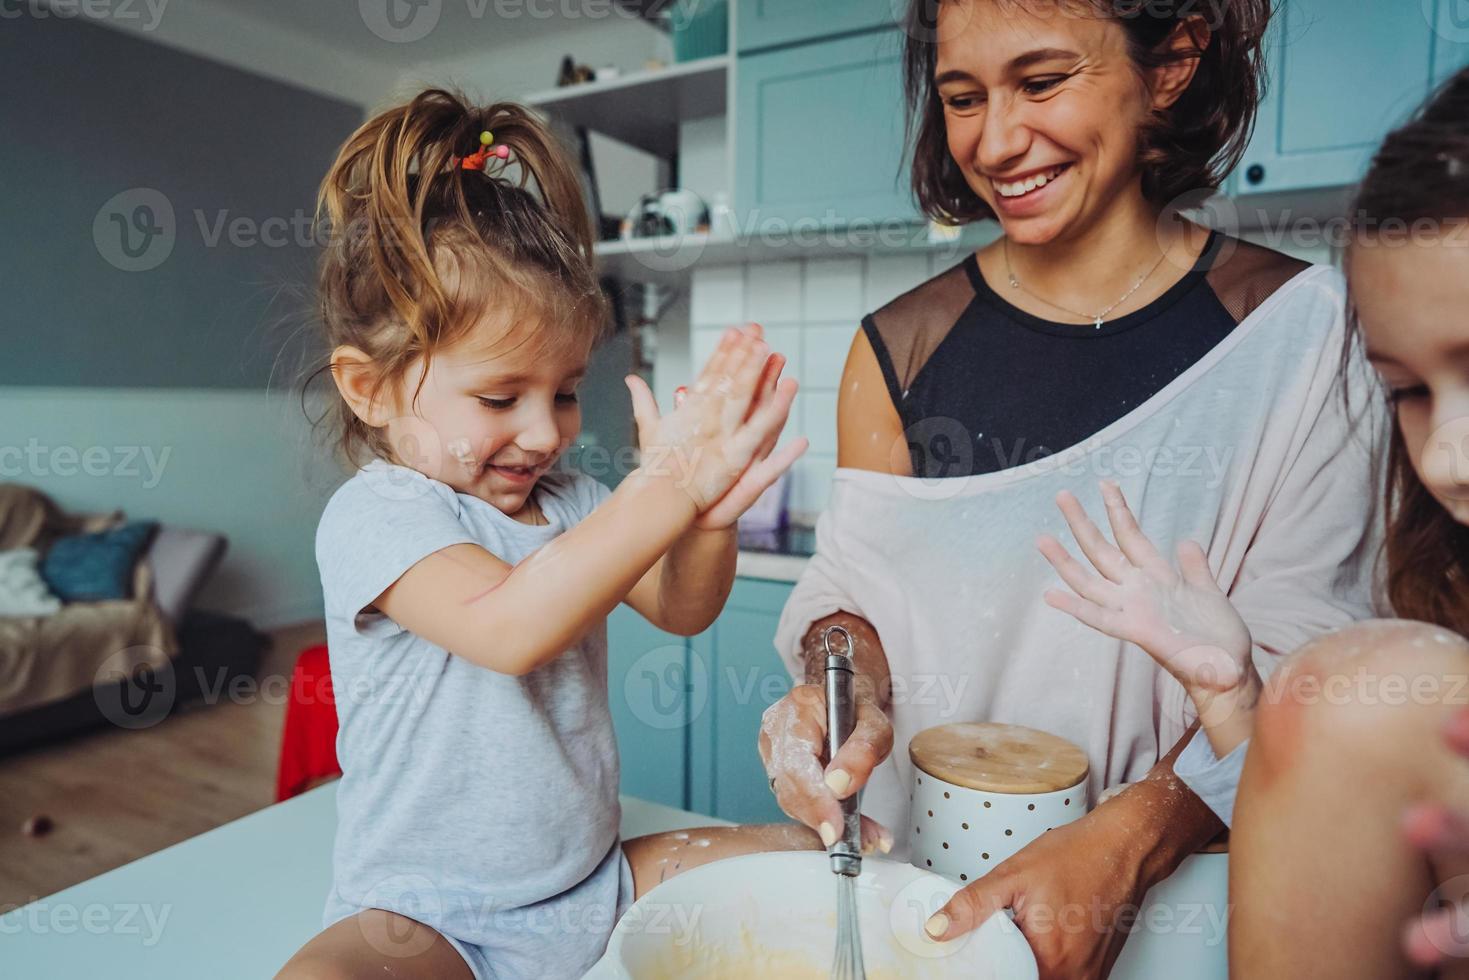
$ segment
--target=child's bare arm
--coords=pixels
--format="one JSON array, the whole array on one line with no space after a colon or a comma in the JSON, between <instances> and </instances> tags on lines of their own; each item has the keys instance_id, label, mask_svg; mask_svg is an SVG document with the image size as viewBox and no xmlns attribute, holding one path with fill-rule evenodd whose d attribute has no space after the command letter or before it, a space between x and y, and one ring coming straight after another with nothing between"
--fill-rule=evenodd
<instances>
[{"instance_id":1,"label":"child's bare arm","mask_svg":"<svg viewBox=\"0 0 1469 980\"><path fill-rule=\"evenodd\" d=\"M654 626L677 635L692 636L708 628L722 610L733 584L737 554L737 535L734 529L710 530L692 527L677 539L669 550L633 588L627 595L626 602Z\"/></svg>"},{"instance_id":2,"label":"child's bare arm","mask_svg":"<svg viewBox=\"0 0 1469 980\"><path fill-rule=\"evenodd\" d=\"M670 478L634 472L593 514L514 568L477 544L459 544L432 554L409 569L374 602L377 608L404 628L465 659L503 673L522 675L563 653L594 621L606 615L693 520L697 512L693 499Z\"/></svg>"}]
</instances>

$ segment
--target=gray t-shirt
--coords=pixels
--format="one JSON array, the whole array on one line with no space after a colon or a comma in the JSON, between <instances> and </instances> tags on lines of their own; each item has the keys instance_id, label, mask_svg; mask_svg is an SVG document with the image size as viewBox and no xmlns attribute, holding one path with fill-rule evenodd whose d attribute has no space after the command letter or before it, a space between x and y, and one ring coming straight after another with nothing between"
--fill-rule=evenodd
<instances>
[{"instance_id":1,"label":"gray t-shirt","mask_svg":"<svg viewBox=\"0 0 1469 980\"><path fill-rule=\"evenodd\" d=\"M608 701L605 621L599 623L557 659L521 677L500 674L456 656L364 608L420 559L457 543L476 542L512 566L571 527L611 494L606 487L584 475L553 471L540 479L534 494L550 525L530 526L416 471L375 459L343 484L328 502L318 528L315 551L322 578L332 678L340 726L336 749L341 766L333 891L325 914L329 923L358 908L375 907L402 912L464 942L529 952L539 946L548 951L542 966L595 960L625 902L619 842L619 767ZM537 935L513 935L527 907L574 892L581 922Z\"/></svg>"}]
</instances>

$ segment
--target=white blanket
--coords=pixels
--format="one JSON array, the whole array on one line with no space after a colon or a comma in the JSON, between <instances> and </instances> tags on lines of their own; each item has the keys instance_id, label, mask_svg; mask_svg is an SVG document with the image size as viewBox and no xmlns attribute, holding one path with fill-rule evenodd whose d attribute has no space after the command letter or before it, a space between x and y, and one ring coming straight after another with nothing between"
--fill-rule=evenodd
<instances>
[{"instance_id":1,"label":"white blanket","mask_svg":"<svg viewBox=\"0 0 1469 980\"><path fill-rule=\"evenodd\" d=\"M971 477L930 481L838 468L827 509L817 523L817 551L795 588L777 629L776 646L795 677L801 678L800 642L812 622L841 609L866 617L881 638L893 676L894 752L869 783L862 809L906 840L911 736L935 724L985 720L1029 725L1073 740L1088 754L1090 800L1107 787L1139 779L1181 738L1194 715L1182 688L1141 650L1090 630L1042 602L1043 591L1061 583L1033 545L1043 531L1070 539L1053 499L1070 488L1105 527L1097 480L1117 479L1150 538L1167 556L1181 540L1196 539L1253 632L1257 665L1268 676L1278 658L1313 636L1373 614L1372 565L1380 535L1375 503L1381 497L1370 460L1381 457L1387 417L1364 393L1357 396L1354 435L1338 387L1345 291L1338 272L1313 266L1276 292L1211 353L1142 405L1085 443L1022 467Z\"/></svg>"}]
</instances>

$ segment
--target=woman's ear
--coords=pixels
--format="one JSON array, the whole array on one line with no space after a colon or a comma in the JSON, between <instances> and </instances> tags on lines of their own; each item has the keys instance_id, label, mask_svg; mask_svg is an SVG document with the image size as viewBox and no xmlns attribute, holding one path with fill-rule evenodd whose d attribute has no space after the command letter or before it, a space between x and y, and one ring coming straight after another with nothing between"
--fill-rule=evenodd
<instances>
[{"instance_id":1,"label":"woman's ear","mask_svg":"<svg viewBox=\"0 0 1469 980\"><path fill-rule=\"evenodd\" d=\"M1150 86L1152 94L1153 110L1160 112L1168 109L1180 98L1192 82L1203 54L1211 40L1212 32L1203 17L1195 15L1181 20L1174 28L1158 53L1169 57L1169 61L1150 72Z\"/></svg>"},{"instance_id":2,"label":"woman's ear","mask_svg":"<svg viewBox=\"0 0 1469 980\"><path fill-rule=\"evenodd\" d=\"M334 348L330 360L331 373L339 392L357 417L369 426L376 428L384 426L392 415L381 403L381 392L375 399L371 390L377 379L377 371L370 357L357 347L345 345Z\"/></svg>"}]
</instances>

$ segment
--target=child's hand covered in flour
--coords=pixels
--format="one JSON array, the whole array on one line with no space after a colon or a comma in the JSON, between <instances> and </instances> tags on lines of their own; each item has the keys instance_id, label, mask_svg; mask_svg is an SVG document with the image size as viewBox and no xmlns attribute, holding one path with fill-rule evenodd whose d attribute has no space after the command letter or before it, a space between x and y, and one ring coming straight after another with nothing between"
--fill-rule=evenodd
<instances>
[{"instance_id":1,"label":"child's hand covered in flour","mask_svg":"<svg viewBox=\"0 0 1469 980\"><path fill-rule=\"evenodd\" d=\"M1072 591L1047 590L1045 602L1105 634L1140 646L1192 693L1214 694L1237 689L1251 673L1251 632L1213 577L1202 549L1195 542L1185 542L1178 548L1178 569L1165 559L1143 533L1116 483L1104 481L1101 487L1116 545L1110 543L1073 494L1063 491L1056 500L1091 569L1076 560L1054 536L1042 535L1036 546Z\"/></svg>"},{"instance_id":2,"label":"child's hand covered in flour","mask_svg":"<svg viewBox=\"0 0 1469 980\"><path fill-rule=\"evenodd\" d=\"M661 416L649 386L638 376L627 377L639 436L641 468L650 475L668 476L687 492L699 510L696 526L708 530L728 528L805 450L809 442L801 437L772 455L798 387L793 379L780 379L786 358L769 350L758 324L742 329L729 328L697 379L670 414Z\"/></svg>"}]
</instances>

